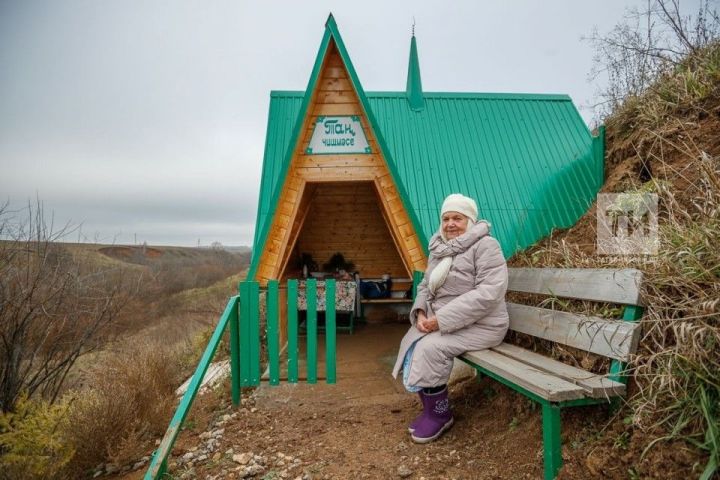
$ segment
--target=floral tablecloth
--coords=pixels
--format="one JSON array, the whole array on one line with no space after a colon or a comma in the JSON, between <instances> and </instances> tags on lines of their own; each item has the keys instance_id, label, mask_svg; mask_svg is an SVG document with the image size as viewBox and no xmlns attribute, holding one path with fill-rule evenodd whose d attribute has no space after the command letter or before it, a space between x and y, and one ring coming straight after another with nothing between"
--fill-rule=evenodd
<instances>
[{"instance_id":1,"label":"floral tablecloth","mask_svg":"<svg viewBox=\"0 0 720 480\"><path fill-rule=\"evenodd\" d=\"M355 308L355 302L357 293L357 285L355 281L336 281L335 304L336 311L345 312L353 312ZM305 280L298 281L298 310L305 311L307 308ZM317 306L317 311L325 311L325 281L317 281L317 291L318 295Z\"/></svg>"}]
</instances>

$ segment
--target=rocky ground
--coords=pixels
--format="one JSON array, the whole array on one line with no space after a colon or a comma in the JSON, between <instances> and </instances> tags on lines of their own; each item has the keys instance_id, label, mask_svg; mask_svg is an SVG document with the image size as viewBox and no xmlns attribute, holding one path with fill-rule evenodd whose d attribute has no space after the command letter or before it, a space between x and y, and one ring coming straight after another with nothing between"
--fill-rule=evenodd
<instances>
[{"instance_id":1,"label":"rocky ground","mask_svg":"<svg viewBox=\"0 0 720 480\"><path fill-rule=\"evenodd\" d=\"M472 379L452 386L451 395L456 423L441 439L429 445L416 445L410 439L406 426L419 412L419 402L391 378L389 372L396 353L397 344L405 329L405 325L367 325L353 335L339 335L338 384L334 385L283 384L277 388L266 385L244 393L241 408L233 409L228 398L227 385L198 398L174 449L169 464L170 478L239 479L376 479L399 478L426 479L491 479L542 478L541 411L532 402L489 379ZM606 407L581 407L563 411L564 466L560 479L628 478L628 471L611 458L629 454L627 440L613 438L605 429L610 417ZM147 467L143 466L117 477L129 480L142 478ZM600 435L611 439L602 449L593 443Z\"/></svg>"}]
</instances>

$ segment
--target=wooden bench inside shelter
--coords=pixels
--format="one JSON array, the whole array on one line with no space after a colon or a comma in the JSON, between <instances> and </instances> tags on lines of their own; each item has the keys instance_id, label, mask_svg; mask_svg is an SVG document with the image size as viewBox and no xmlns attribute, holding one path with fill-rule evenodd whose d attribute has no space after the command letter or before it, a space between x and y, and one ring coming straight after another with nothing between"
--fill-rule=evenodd
<instances>
[{"instance_id":1,"label":"wooden bench inside shelter","mask_svg":"<svg viewBox=\"0 0 720 480\"><path fill-rule=\"evenodd\" d=\"M384 298L372 299L360 298L360 307L359 316L361 319L365 318L365 306L370 304L379 305L408 305L408 310L414 301L412 297L408 298L405 297L405 293L413 288L413 279L409 278L392 278L391 295L389 298ZM380 281L383 279L377 278L363 278L362 281Z\"/></svg>"},{"instance_id":2,"label":"wooden bench inside shelter","mask_svg":"<svg viewBox=\"0 0 720 480\"><path fill-rule=\"evenodd\" d=\"M640 292L642 272L632 269L613 270L606 269L510 268L509 273L509 291L599 302L606 302L624 306L622 319L607 319L508 302L510 330L571 347L611 359L609 371L604 374L594 373L508 343L486 350L466 352L459 358L477 370L479 374L489 376L542 405L544 476L546 480L555 478L562 464L560 409L569 407L595 404L610 403L625 395L627 378L625 374L626 364L637 347L641 330L637 321L642 315Z\"/></svg>"}]
</instances>

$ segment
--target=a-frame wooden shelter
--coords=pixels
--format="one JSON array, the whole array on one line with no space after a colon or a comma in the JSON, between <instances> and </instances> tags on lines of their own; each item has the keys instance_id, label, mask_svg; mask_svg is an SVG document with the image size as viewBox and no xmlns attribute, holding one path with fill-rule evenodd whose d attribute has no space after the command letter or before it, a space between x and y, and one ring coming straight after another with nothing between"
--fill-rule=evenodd
<instances>
[{"instance_id":1,"label":"a-frame wooden shelter","mask_svg":"<svg viewBox=\"0 0 720 480\"><path fill-rule=\"evenodd\" d=\"M282 278L293 269L291 260L302 252L310 252L318 261L325 261L336 252L342 252L364 276L376 277L385 273L402 277L410 276L414 270L424 270L426 259L422 238L417 234L411 211L403 200L406 196L391 162L384 154L367 99L337 29L334 19L330 16L294 130L287 145L286 158L267 213L257 226L260 231L255 244L265 246L255 253L250 276L264 284L267 280ZM328 129L323 123L328 120L349 120L353 123L337 123L342 127L360 124L362 131L355 129L355 136L364 135L368 146L352 153L315 153L310 146L313 135L317 129ZM270 193L264 187L261 196Z\"/></svg>"},{"instance_id":2,"label":"a-frame wooden shelter","mask_svg":"<svg viewBox=\"0 0 720 480\"><path fill-rule=\"evenodd\" d=\"M446 194L460 192L477 199L481 217L489 220L506 256L539 240L554 228L570 226L588 209L603 181L604 135L593 137L568 95L542 94L422 92L416 37L411 38L406 91L394 92L365 92L334 20L330 14L306 91L272 91L252 259L248 278L263 287L270 280L284 281L302 276L301 255L310 254L320 266L338 251L367 279L389 274L394 278L415 278L426 266L428 240L439 225L438 208Z\"/></svg>"}]
</instances>

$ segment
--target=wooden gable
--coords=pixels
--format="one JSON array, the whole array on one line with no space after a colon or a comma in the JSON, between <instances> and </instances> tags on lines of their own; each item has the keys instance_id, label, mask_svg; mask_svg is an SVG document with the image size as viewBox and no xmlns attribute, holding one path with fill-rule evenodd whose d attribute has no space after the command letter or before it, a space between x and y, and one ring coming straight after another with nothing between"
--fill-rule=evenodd
<instances>
[{"instance_id":1,"label":"wooden gable","mask_svg":"<svg viewBox=\"0 0 720 480\"><path fill-rule=\"evenodd\" d=\"M277 205L257 267L255 279L264 284L270 279L280 278L290 263L292 251L300 238L305 249L309 243L326 236L323 254L335 248L353 262L356 255L363 268L370 268L373 274L384 270L399 276L399 265L410 278L414 270L425 271L426 258L418 236L403 203L365 110L334 38L331 36L322 63L319 75L310 94L310 102L291 156L288 169L277 198ZM349 115L359 117L371 150L369 154L315 155L306 153L318 116ZM317 219L307 220L316 215L343 216L342 220L336 217L336 245L333 245L332 230L318 228ZM383 222L362 223L362 209L367 208L368 196L376 205ZM373 250L382 241L387 241L387 248L376 250L377 268L371 267ZM318 206L318 201L312 201L319 192L327 197L329 205ZM360 226L349 235L341 235L354 219ZM393 264L386 254L394 248L399 263ZM338 188L332 189L322 186L331 183L336 183ZM310 229L305 236L303 227L307 224ZM315 258L321 264L327 258ZM355 192L355 199L346 192ZM353 187L353 182L363 182ZM317 231L326 233L318 236ZM385 231L378 231L384 225Z\"/></svg>"}]
</instances>

